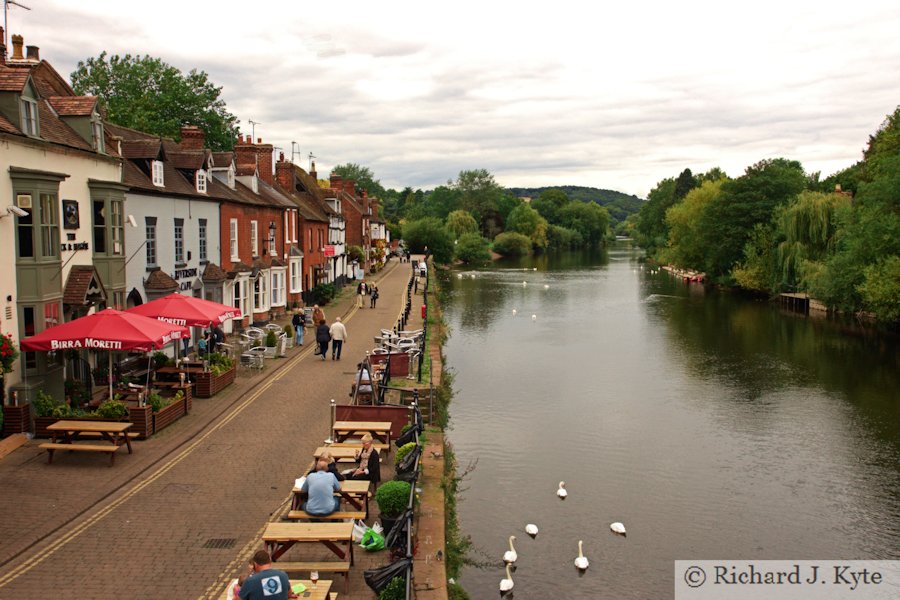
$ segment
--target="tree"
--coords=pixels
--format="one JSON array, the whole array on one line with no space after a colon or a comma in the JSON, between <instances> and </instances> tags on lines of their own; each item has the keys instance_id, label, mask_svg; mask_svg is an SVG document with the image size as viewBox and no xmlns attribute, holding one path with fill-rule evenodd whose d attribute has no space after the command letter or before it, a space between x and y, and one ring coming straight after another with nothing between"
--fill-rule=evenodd
<instances>
[{"instance_id":1,"label":"tree","mask_svg":"<svg viewBox=\"0 0 900 600\"><path fill-rule=\"evenodd\" d=\"M568 196L564 191L557 189L547 189L542 192L539 197L531 202L531 207L533 208L550 223L556 223L558 219L558 211L570 201Z\"/></svg>"},{"instance_id":2,"label":"tree","mask_svg":"<svg viewBox=\"0 0 900 600\"><path fill-rule=\"evenodd\" d=\"M446 224L448 231L453 235L455 239L459 239L463 235L467 233L475 233L479 231L479 226L475 219L468 213L462 210L456 210L448 214Z\"/></svg>"},{"instance_id":3,"label":"tree","mask_svg":"<svg viewBox=\"0 0 900 600\"><path fill-rule=\"evenodd\" d=\"M403 238L411 252L422 253L427 245L432 254L434 260L440 263L449 263L453 257L453 241L449 233L440 220L432 217L409 222L403 225Z\"/></svg>"},{"instance_id":4,"label":"tree","mask_svg":"<svg viewBox=\"0 0 900 600\"><path fill-rule=\"evenodd\" d=\"M115 55L108 58L105 51L98 56L79 62L71 77L73 88L77 94L98 96L107 113L107 118L113 123L157 135L178 139L182 125L195 125L205 130L207 146L214 150L231 150L237 137L236 117L227 111L224 100L220 96L222 89L209 81L207 73L193 69L187 75L158 58L149 56Z\"/></svg>"},{"instance_id":5,"label":"tree","mask_svg":"<svg viewBox=\"0 0 900 600\"><path fill-rule=\"evenodd\" d=\"M609 214L605 208L592 202L588 203L577 201L573 201L563 207L560 211L560 225L579 232L587 245L598 246L606 236L609 225Z\"/></svg>"},{"instance_id":6,"label":"tree","mask_svg":"<svg viewBox=\"0 0 900 600\"><path fill-rule=\"evenodd\" d=\"M666 223L668 231L668 242L666 247L660 250L659 261L666 263L672 263L681 267L698 269L702 267L706 252L706 248L702 244L703 239L698 229L705 209L719 196L723 181L719 180L714 182L706 181L700 186L689 191L683 201L670 207L666 214Z\"/></svg>"},{"instance_id":7,"label":"tree","mask_svg":"<svg viewBox=\"0 0 900 600\"><path fill-rule=\"evenodd\" d=\"M637 215L635 227L636 241L651 254L658 248L665 246L668 235L667 226L665 220L666 211L677 202L675 195L676 180L671 177L660 181L648 194L647 202L642 206Z\"/></svg>"},{"instance_id":8,"label":"tree","mask_svg":"<svg viewBox=\"0 0 900 600\"><path fill-rule=\"evenodd\" d=\"M520 201L497 184L492 174L484 169L461 171L452 187L460 192L459 206L455 207L468 211L479 223L482 233L485 237L492 238L498 231L502 231L505 218L509 213Z\"/></svg>"},{"instance_id":9,"label":"tree","mask_svg":"<svg viewBox=\"0 0 900 600\"><path fill-rule=\"evenodd\" d=\"M674 195L676 200L683 199L691 190L695 188L698 184L690 169L686 167L676 180Z\"/></svg>"},{"instance_id":10,"label":"tree","mask_svg":"<svg viewBox=\"0 0 900 600\"><path fill-rule=\"evenodd\" d=\"M493 247L494 251L505 256L522 256L530 254L532 245L530 238L522 234L513 232L505 232L499 234L494 238Z\"/></svg>"},{"instance_id":11,"label":"tree","mask_svg":"<svg viewBox=\"0 0 900 600\"><path fill-rule=\"evenodd\" d=\"M455 255L456 259L470 265L479 265L488 262L490 258L488 243L478 232L469 232L463 234L458 240L455 250Z\"/></svg>"},{"instance_id":12,"label":"tree","mask_svg":"<svg viewBox=\"0 0 900 600\"><path fill-rule=\"evenodd\" d=\"M379 180L375 179L371 170L367 167L362 166L355 163L339 164L332 168L332 174L338 175L343 179L353 180L357 186L367 191L369 195L381 198L385 191L381 185Z\"/></svg>"},{"instance_id":13,"label":"tree","mask_svg":"<svg viewBox=\"0 0 900 600\"><path fill-rule=\"evenodd\" d=\"M547 236L547 230L548 222L537 211L526 204L521 204L510 212L506 222L506 230L510 232L516 232L528 236L532 243L534 249L542 249L546 248L548 243Z\"/></svg>"}]
</instances>

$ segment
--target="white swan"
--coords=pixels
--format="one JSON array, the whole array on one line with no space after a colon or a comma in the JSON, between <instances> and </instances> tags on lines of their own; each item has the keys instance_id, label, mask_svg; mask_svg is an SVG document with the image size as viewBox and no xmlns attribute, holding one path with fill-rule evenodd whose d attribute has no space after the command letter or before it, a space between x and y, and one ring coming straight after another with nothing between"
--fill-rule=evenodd
<instances>
[{"instance_id":1,"label":"white swan","mask_svg":"<svg viewBox=\"0 0 900 600\"><path fill-rule=\"evenodd\" d=\"M538 268L534 267L533 266L532 271L537 271L537 269Z\"/></svg>"},{"instance_id":2,"label":"white swan","mask_svg":"<svg viewBox=\"0 0 900 600\"><path fill-rule=\"evenodd\" d=\"M560 483L559 481L559 487L557 491L557 496L561 499L565 499L567 496L567 491L565 488L565 484L562 480Z\"/></svg>"},{"instance_id":3,"label":"white swan","mask_svg":"<svg viewBox=\"0 0 900 600\"><path fill-rule=\"evenodd\" d=\"M463 274L462 273L458 273L458 278L461 279L463 278Z\"/></svg>"},{"instance_id":4,"label":"white swan","mask_svg":"<svg viewBox=\"0 0 900 600\"><path fill-rule=\"evenodd\" d=\"M624 536L626 535L626 530L624 524L620 522L615 522L610 525L610 530L617 534Z\"/></svg>"},{"instance_id":5,"label":"white swan","mask_svg":"<svg viewBox=\"0 0 900 600\"><path fill-rule=\"evenodd\" d=\"M510 591L514 588L514 583L511 576L510 568L510 564L506 564L506 579L501 579L499 588L501 593L505 593Z\"/></svg>"},{"instance_id":6,"label":"white swan","mask_svg":"<svg viewBox=\"0 0 900 600\"><path fill-rule=\"evenodd\" d=\"M525 281L522 282L523 287L527 286L527 282Z\"/></svg>"},{"instance_id":7,"label":"white swan","mask_svg":"<svg viewBox=\"0 0 900 600\"><path fill-rule=\"evenodd\" d=\"M509 550L504 553L503 558L504 562L511 564L516 562L517 558L517 553L513 545L513 541L516 539L515 536L509 536Z\"/></svg>"},{"instance_id":8,"label":"white swan","mask_svg":"<svg viewBox=\"0 0 900 600\"><path fill-rule=\"evenodd\" d=\"M532 317L532 321L536 321L537 319L537 318L536 314L532 314L531 319Z\"/></svg>"},{"instance_id":9,"label":"white swan","mask_svg":"<svg viewBox=\"0 0 900 600\"><path fill-rule=\"evenodd\" d=\"M547 284L545 284L544 287L545 291L547 288L548 290L550 286Z\"/></svg>"},{"instance_id":10,"label":"white swan","mask_svg":"<svg viewBox=\"0 0 900 600\"><path fill-rule=\"evenodd\" d=\"M589 562L587 558L583 555L582 546L583 542L579 539L578 545L579 551L579 555L574 561L576 568L580 570L586 570L589 566Z\"/></svg>"},{"instance_id":11,"label":"white swan","mask_svg":"<svg viewBox=\"0 0 900 600\"><path fill-rule=\"evenodd\" d=\"M525 528L526 533L532 537L532 538L536 537L539 531L539 530L536 524L527 524Z\"/></svg>"},{"instance_id":12,"label":"white swan","mask_svg":"<svg viewBox=\"0 0 900 600\"><path fill-rule=\"evenodd\" d=\"M513 308L512 310L512 314L514 317L517 313L517 309Z\"/></svg>"}]
</instances>

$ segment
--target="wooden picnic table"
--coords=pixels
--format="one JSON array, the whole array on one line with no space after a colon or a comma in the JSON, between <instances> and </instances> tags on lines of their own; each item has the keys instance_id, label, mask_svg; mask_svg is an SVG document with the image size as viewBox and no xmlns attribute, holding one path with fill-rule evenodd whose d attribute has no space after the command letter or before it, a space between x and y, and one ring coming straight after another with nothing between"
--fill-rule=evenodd
<instances>
[{"instance_id":1,"label":"wooden picnic table","mask_svg":"<svg viewBox=\"0 0 900 600\"><path fill-rule=\"evenodd\" d=\"M321 543L342 560L349 560L349 565L353 565L353 552L352 535L353 523L349 522L304 522L300 523L290 522L268 522L262 538L273 560L277 561L286 552L297 543Z\"/></svg>"},{"instance_id":2,"label":"wooden picnic table","mask_svg":"<svg viewBox=\"0 0 900 600\"><path fill-rule=\"evenodd\" d=\"M112 422L87 420L83 421L61 420L48 426L47 430L52 434L51 443L40 444L41 448L48 450L48 464L52 463L54 450L106 452L110 454L110 467L114 462L115 454L119 447L126 445L129 454L133 453L130 438L127 431L134 425L129 422ZM94 437L98 434L103 439L110 443L110 445L84 444L74 444L82 435Z\"/></svg>"},{"instance_id":3,"label":"wooden picnic table","mask_svg":"<svg viewBox=\"0 0 900 600\"><path fill-rule=\"evenodd\" d=\"M343 447L321 446L316 448L313 456L317 459L322 456L325 452L329 452L333 458L337 461L344 459L348 459L355 460L357 452L361 450L361 446L355 448L353 447Z\"/></svg>"},{"instance_id":4,"label":"wooden picnic table","mask_svg":"<svg viewBox=\"0 0 900 600\"><path fill-rule=\"evenodd\" d=\"M313 585L311 581L307 579L290 579L290 584L292 588L298 584L302 584L306 588L302 594L298 597L304 600L327 600L329 594L332 586L332 580L327 580L319 579L314 590ZM233 589L238 580L234 578L224 590L218 600L227 600L229 597L229 590Z\"/></svg>"},{"instance_id":5,"label":"wooden picnic table","mask_svg":"<svg viewBox=\"0 0 900 600\"><path fill-rule=\"evenodd\" d=\"M392 422L358 421L335 421L333 427L335 441L342 442L352 435L359 433L370 433L372 437L383 443L390 444L390 434Z\"/></svg>"},{"instance_id":6,"label":"wooden picnic table","mask_svg":"<svg viewBox=\"0 0 900 600\"><path fill-rule=\"evenodd\" d=\"M173 374L176 375L180 373L193 374L200 374L205 372L202 366L180 367L170 366L167 366L156 369L157 374L169 375Z\"/></svg>"},{"instance_id":7,"label":"wooden picnic table","mask_svg":"<svg viewBox=\"0 0 900 600\"><path fill-rule=\"evenodd\" d=\"M356 509L365 511L368 518L368 507L370 480L348 480L340 482L341 489L333 494L344 499ZM292 499L291 510L300 510L303 501L306 494L302 492L300 487L294 487L292 491L293 495Z\"/></svg>"}]
</instances>

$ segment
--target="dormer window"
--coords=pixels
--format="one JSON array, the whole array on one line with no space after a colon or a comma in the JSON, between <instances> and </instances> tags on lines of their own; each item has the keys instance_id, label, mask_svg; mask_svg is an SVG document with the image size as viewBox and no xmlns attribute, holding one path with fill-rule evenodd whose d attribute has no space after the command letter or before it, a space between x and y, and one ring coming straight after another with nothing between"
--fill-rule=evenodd
<instances>
[{"instance_id":1,"label":"dormer window","mask_svg":"<svg viewBox=\"0 0 900 600\"><path fill-rule=\"evenodd\" d=\"M230 189L235 189L235 173L233 168L229 168L227 172L227 184Z\"/></svg>"},{"instance_id":2,"label":"dormer window","mask_svg":"<svg viewBox=\"0 0 900 600\"><path fill-rule=\"evenodd\" d=\"M102 121L98 120L93 120L91 124L92 126L92 145L95 151L101 153L105 153L104 134Z\"/></svg>"},{"instance_id":3,"label":"dormer window","mask_svg":"<svg viewBox=\"0 0 900 600\"><path fill-rule=\"evenodd\" d=\"M162 161L154 160L151 162L152 168L152 181L154 186L164 187L164 174L163 165Z\"/></svg>"},{"instance_id":4,"label":"dormer window","mask_svg":"<svg viewBox=\"0 0 900 600\"><path fill-rule=\"evenodd\" d=\"M21 107L21 114L22 130L26 135L38 137L38 110L37 103L34 99L23 96L20 101Z\"/></svg>"},{"instance_id":5,"label":"dormer window","mask_svg":"<svg viewBox=\"0 0 900 600\"><path fill-rule=\"evenodd\" d=\"M206 193L207 189L207 178L206 173L203 169L196 171L196 189L198 193Z\"/></svg>"},{"instance_id":6,"label":"dormer window","mask_svg":"<svg viewBox=\"0 0 900 600\"><path fill-rule=\"evenodd\" d=\"M259 193L258 186L258 178L254 175L251 180L251 188L254 194L258 194Z\"/></svg>"}]
</instances>

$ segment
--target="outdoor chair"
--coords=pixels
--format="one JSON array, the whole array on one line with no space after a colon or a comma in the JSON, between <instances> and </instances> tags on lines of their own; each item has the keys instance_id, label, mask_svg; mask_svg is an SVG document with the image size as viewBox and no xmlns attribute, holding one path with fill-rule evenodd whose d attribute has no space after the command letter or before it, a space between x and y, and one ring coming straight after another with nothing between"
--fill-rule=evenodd
<instances>
[{"instance_id":1,"label":"outdoor chair","mask_svg":"<svg viewBox=\"0 0 900 600\"><path fill-rule=\"evenodd\" d=\"M256 346L241 354L241 360L240 362L241 366L247 369L253 369L262 370L264 365L265 347L261 346Z\"/></svg>"},{"instance_id":2,"label":"outdoor chair","mask_svg":"<svg viewBox=\"0 0 900 600\"><path fill-rule=\"evenodd\" d=\"M282 332L283 330L282 326L273 323L269 323L264 326L264 330L267 331L273 331L277 333Z\"/></svg>"}]
</instances>

